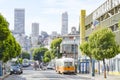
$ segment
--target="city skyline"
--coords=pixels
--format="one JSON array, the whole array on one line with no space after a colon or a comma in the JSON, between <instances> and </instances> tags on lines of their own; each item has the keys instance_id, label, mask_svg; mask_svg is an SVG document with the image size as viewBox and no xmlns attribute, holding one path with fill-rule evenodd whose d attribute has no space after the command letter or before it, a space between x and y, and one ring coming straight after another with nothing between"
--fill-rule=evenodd
<instances>
[{"instance_id":1,"label":"city skyline","mask_svg":"<svg viewBox=\"0 0 120 80\"><path fill-rule=\"evenodd\" d=\"M25 33L30 36L31 32L32 23L39 23L39 27L40 31L38 32L45 31L49 34L51 34L53 30L54 31L58 31L56 32L61 33L61 29L62 25L61 18L63 12L67 12L68 14L68 32L70 32L71 28L71 27L75 26L77 30L78 29L79 23L79 18L80 10L85 8L87 15L94 11L94 10L98 8L98 6L105 2L107 0L84 0L86 1L80 0L82 1L78 0L39 0L41 1L33 0L28 0L30 1L24 0L16 0L12 1L8 0L0 0L0 5L1 5L0 9L0 13L4 16L9 23L10 25L10 30L13 30L14 28L14 9L16 8L25 9ZM93 4L94 2L94 6Z\"/></svg>"}]
</instances>

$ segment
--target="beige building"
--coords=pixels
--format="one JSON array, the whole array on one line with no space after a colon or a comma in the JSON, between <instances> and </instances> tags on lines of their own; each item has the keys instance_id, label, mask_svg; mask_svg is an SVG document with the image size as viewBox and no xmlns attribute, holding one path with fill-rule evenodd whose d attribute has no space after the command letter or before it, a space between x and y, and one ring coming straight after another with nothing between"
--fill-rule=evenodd
<instances>
[{"instance_id":1,"label":"beige building","mask_svg":"<svg viewBox=\"0 0 120 80\"><path fill-rule=\"evenodd\" d=\"M116 40L119 45L120 45L120 30L118 28L118 23L120 20L120 0L106 0L105 2L94 11L90 14L91 15L86 16L85 23L85 30L86 28L85 34L85 38L89 38L88 37L93 31L94 30L99 29L101 27L108 27L112 29L112 30L116 35ZM120 55L117 55L116 57L106 61L109 63L107 63L111 72L114 73L119 73L120 75Z\"/></svg>"}]
</instances>

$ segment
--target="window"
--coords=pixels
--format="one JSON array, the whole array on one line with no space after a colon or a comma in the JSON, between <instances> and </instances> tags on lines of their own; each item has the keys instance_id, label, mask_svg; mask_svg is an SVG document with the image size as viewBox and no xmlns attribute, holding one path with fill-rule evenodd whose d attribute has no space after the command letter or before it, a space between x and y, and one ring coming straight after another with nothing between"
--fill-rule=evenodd
<instances>
[{"instance_id":1,"label":"window","mask_svg":"<svg viewBox=\"0 0 120 80\"><path fill-rule=\"evenodd\" d=\"M65 62L64 65L67 66L73 66L72 63L73 62Z\"/></svg>"}]
</instances>

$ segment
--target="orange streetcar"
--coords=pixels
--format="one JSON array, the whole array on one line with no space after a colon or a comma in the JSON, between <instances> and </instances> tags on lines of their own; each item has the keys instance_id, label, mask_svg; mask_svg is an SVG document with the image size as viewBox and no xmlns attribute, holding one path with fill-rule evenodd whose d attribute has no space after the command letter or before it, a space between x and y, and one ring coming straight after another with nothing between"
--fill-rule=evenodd
<instances>
[{"instance_id":1,"label":"orange streetcar","mask_svg":"<svg viewBox=\"0 0 120 80\"><path fill-rule=\"evenodd\" d=\"M56 67L55 68L56 72L64 74L62 73L75 73L75 66L74 59L72 58L59 58L61 59L56 59Z\"/></svg>"}]
</instances>

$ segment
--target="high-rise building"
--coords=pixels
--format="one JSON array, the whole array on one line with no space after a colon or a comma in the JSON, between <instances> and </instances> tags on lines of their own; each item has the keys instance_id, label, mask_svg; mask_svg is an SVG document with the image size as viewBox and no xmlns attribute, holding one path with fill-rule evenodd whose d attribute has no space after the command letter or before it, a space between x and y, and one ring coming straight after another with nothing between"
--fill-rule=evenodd
<instances>
[{"instance_id":1,"label":"high-rise building","mask_svg":"<svg viewBox=\"0 0 120 80\"><path fill-rule=\"evenodd\" d=\"M14 12L14 29L15 33L20 34L25 34L25 10L23 9L15 9Z\"/></svg>"},{"instance_id":2,"label":"high-rise building","mask_svg":"<svg viewBox=\"0 0 120 80\"><path fill-rule=\"evenodd\" d=\"M32 23L32 36L39 36L39 23Z\"/></svg>"},{"instance_id":3,"label":"high-rise building","mask_svg":"<svg viewBox=\"0 0 120 80\"><path fill-rule=\"evenodd\" d=\"M32 47L34 48L39 46L39 40L38 42L39 38L39 23L32 23L32 28L31 41Z\"/></svg>"},{"instance_id":4,"label":"high-rise building","mask_svg":"<svg viewBox=\"0 0 120 80\"><path fill-rule=\"evenodd\" d=\"M63 12L65 13L62 13L62 25L61 34L63 35L68 34L68 16L67 12Z\"/></svg>"}]
</instances>

